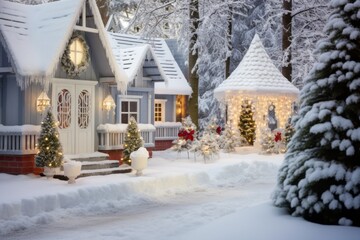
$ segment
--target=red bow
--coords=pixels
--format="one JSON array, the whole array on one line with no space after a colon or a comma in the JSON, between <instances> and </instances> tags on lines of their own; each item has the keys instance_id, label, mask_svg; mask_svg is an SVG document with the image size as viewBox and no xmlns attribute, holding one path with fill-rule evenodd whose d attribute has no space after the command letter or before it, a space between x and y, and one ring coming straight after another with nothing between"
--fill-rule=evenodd
<instances>
[{"instance_id":1,"label":"red bow","mask_svg":"<svg viewBox=\"0 0 360 240\"><path fill-rule=\"evenodd\" d=\"M277 132L275 135L274 141L276 142L281 141L282 137L281 139L281 132Z\"/></svg>"}]
</instances>

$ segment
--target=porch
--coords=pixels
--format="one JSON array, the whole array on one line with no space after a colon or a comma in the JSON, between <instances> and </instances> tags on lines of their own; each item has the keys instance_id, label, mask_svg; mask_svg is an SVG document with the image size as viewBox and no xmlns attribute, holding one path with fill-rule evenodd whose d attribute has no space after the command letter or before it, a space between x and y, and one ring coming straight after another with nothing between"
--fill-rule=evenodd
<instances>
[{"instance_id":1,"label":"porch","mask_svg":"<svg viewBox=\"0 0 360 240\"><path fill-rule=\"evenodd\" d=\"M35 167L34 158L37 152L37 140L40 135L40 125L6 126L0 125L0 172L6 173L17 174L40 173L41 169ZM171 147L173 140L177 138L178 131L181 127L181 123L174 122L170 123L158 123L154 125L148 124L137 124L144 142L144 146L150 150L163 150ZM121 159L127 124L104 124L97 127L98 145L98 150L109 154L111 159Z\"/></svg>"}]
</instances>

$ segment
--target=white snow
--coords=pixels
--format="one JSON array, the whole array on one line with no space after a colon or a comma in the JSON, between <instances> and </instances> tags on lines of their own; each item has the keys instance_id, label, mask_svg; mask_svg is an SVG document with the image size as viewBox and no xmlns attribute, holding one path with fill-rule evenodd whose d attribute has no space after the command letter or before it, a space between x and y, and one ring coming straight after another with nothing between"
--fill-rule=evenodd
<instances>
[{"instance_id":1,"label":"white snow","mask_svg":"<svg viewBox=\"0 0 360 240\"><path fill-rule=\"evenodd\" d=\"M126 132L126 131L128 124L100 124L97 128L98 131L115 132ZM137 124L139 130L142 131L155 131L156 129L154 125L150 124Z\"/></svg>"},{"instance_id":2,"label":"white snow","mask_svg":"<svg viewBox=\"0 0 360 240\"><path fill-rule=\"evenodd\" d=\"M108 35L111 41L111 46L117 62L125 71L129 77L130 82L137 73L139 67L143 65L145 57L153 59L158 69L163 80L163 82L155 82L155 94L162 94L191 95L192 91L190 86L174 58L167 44L164 39L158 38L145 39L138 36L126 34L108 32ZM147 56L151 54L151 57Z\"/></svg>"},{"instance_id":3,"label":"white snow","mask_svg":"<svg viewBox=\"0 0 360 240\"><path fill-rule=\"evenodd\" d=\"M40 133L41 127L40 125L21 125L5 126L0 124L0 132L17 133Z\"/></svg>"},{"instance_id":4,"label":"white snow","mask_svg":"<svg viewBox=\"0 0 360 240\"><path fill-rule=\"evenodd\" d=\"M296 99L299 94L299 90L283 76L274 64L265 50L258 35L256 33L248 50L243 59L238 66L225 81L224 81L214 90L214 94L217 99L221 99L225 97L223 95L232 93L234 95L245 92L251 94L266 94L279 96L282 95L292 97Z\"/></svg>"},{"instance_id":5,"label":"white snow","mask_svg":"<svg viewBox=\"0 0 360 240\"><path fill-rule=\"evenodd\" d=\"M135 178L134 173L78 178L72 186L66 182L55 179L50 180L33 175L19 176L0 174L0 189L1 193L0 202L0 238L9 239L48 239L56 236L57 239L214 239L290 239L294 240L307 239L347 240L359 238L360 228L340 226L328 226L311 223L299 218L290 217L281 209L271 206L269 199L269 195L275 185L275 181L278 169L283 159L283 155L231 154L221 153L218 160L205 164L201 161L196 162L192 159L183 158L174 151L155 152L143 176ZM342 219L342 224L349 225L348 219ZM213 198L215 202L207 202ZM359 181L360 177L353 182Z\"/></svg>"}]
</instances>

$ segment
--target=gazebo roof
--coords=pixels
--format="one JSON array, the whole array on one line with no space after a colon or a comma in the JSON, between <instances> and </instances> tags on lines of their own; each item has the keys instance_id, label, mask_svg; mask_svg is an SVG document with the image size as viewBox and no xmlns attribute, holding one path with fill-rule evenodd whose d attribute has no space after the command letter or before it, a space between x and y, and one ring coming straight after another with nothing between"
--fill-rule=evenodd
<instances>
[{"instance_id":1,"label":"gazebo roof","mask_svg":"<svg viewBox=\"0 0 360 240\"><path fill-rule=\"evenodd\" d=\"M278 95L282 96L284 95L296 98L299 94L299 90L283 76L275 66L266 52L260 40L259 36L256 33L248 50L243 59L238 66L227 79L218 86L214 91L215 97L220 100L224 100L225 96L244 94L269 95Z\"/></svg>"}]
</instances>

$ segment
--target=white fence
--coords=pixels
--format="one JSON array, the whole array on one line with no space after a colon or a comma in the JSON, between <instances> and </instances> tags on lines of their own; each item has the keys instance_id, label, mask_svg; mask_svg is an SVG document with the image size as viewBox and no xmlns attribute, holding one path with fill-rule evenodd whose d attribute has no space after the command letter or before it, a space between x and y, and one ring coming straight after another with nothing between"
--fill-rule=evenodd
<instances>
[{"instance_id":1,"label":"white fence","mask_svg":"<svg viewBox=\"0 0 360 240\"><path fill-rule=\"evenodd\" d=\"M178 122L169 122L165 123L155 123L156 132L155 139L156 140L174 140L178 138L178 134L182 124Z\"/></svg>"},{"instance_id":2,"label":"white fence","mask_svg":"<svg viewBox=\"0 0 360 240\"><path fill-rule=\"evenodd\" d=\"M4 126L0 125L0 154L5 155L14 155L33 154L37 154L37 150L36 143L37 145L37 140L40 134L40 126L29 125L17 126Z\"/></svg>"},{"instance_id":3,"label":"white fence","mask_svg":"<svg viewBox=\"0 0 360 240\"><path fill-rule=\"evenodd\" d=\"M100 150L109 150L122 149L124 148L123 144L124 144L125 137L127 124L103 124L98 126L97 130L98 136L98 143L99 141L98 148ZM140 131L140 134L143 139L144 143L144 147L155 147L155 127L150 124L137 124Z\"/></svg>"}]
</instances>

